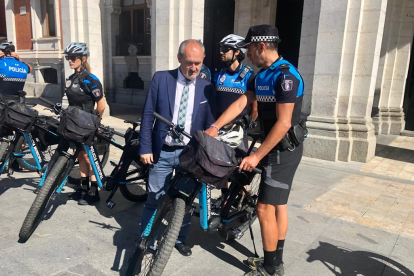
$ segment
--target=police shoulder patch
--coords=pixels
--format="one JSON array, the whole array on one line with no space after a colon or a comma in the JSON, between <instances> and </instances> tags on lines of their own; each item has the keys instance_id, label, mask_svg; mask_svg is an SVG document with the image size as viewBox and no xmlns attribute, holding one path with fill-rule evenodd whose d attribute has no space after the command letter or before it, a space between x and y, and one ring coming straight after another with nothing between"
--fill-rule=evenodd
<instances>
[{"instance_id":1,"label":"police shoulder patch","mask_svg":"<svg viewBox=\"0 0 414 276\"><path fill-rule=\"evenodd\" d=\"M207 75L203 72L202 73L201 71L200 76L202 79L206 79Z\"/></svg>"},{"instance_id":2,"label":"police shoulder patch","mask_svg":"<svg viewBox=\"0 0 414 276\"><path fill-rule=\"evenodd\" d=\"M71 84L71 80L68 79L66 82L66 87L69 87Z\"/></svg>"},{"instance_id":3,"label":"police shoulder patch","mask_svg":"<svg viewBox=\"0 0 414 276\"><path fill-rule=\"evenodd\" d=\"M291 91L293 88L293 81L291 80L283 80L281 84L282 90L285 91Z\"/></svg>"},{"instance_id":4,"label":"police shoulder patch","mask_svg":"<svg viewBox=\"0 0 414 276\"><path fill-rule=\"evenodd\" d=\"M92 92L95 97L100 97L101 96L101 92L100 89L94 89Z\"/></svg>"}]
</instances>

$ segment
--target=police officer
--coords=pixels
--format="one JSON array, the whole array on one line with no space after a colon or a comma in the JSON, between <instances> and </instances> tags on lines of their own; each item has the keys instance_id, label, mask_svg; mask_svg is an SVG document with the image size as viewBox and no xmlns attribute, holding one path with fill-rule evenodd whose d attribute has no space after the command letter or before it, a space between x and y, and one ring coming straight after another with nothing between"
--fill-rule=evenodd
<instances>
[{"instance_id":1,"label":"police officer","mask_svg":"<svg viewBox=\"0 0 414 276\"><path fill-rule=\"evenodd\" d=\"M65 91L69 102L69 106L74 106L88 112L95 113L102 117L105 107L105 101L103 94L102 84L96 76L90 73L90 67L87 61L89 55L89 51L86 43L73 42L68 45L64 51L66 60L69 62L70 69L74 69L74 73L66 80ZM83 150L78 156L79 165L81 174L81 188L78 189L73 193L69 195L69 199L77 200L79 205L89 205L100 200L96 178L92 170L89 159ZM89 181L91 181L91 187L89 187ZM96 102L96 111L94 110Z\"/></svg>"},{"instance_id":2,"label":"police officer","mask_svg":"<svg viewBox=\"0 0 414 276\"><path fill-rule=\"evenodd\" d=\"M246 92L248 86L251 85L255 75L252 68L246 65L242 64L242 60L245 58L246 48L241 48L237 46L238 42L244 41L244 38L238 35L230 34L223 38L220 42L220 57L225 66L222 70L214 75L214 83L216 92L215 94L217 110L216 118L220 117L223 112L235 101L243 94ZM253 101L250 110L250 115L254 121L256 120L258 115L257 110L257 101ZM248 108L245 108L239 116L243 116L248 113Z\"/></svg>"},{"instance_id":3,"label":"police officer","mask_svg":"<svg viewBox=\"0 0 414 276\"><path fill-rule=\"evenodd\" d=\"M2 94L4 100L19 100L18 91L23 89L28 73L30 73L32 68L31 66L23 61L15 51L15 47L12 42L7 42L7 41L0 44L0 58L2 62L0 62L0 94Z\"/></svg>"},{"instance_id":4,"label":"police officer","mask_svg":"<svg viewBox=\"0 0 414 276\"><path fill-rule=\"evenodd\" d=\"M265 135L265 140L255 153L243 159L239 169L250 171L261 162L265 167L266 174L262 179L257 210L261 229L264 253L264 258L248 258L247 262L254 270L245 274L249 276L284 275L283 254L284 242L288 226L287 208L286 206L294 175L302 156L303 151L304 127L300 122L300 118L304 86L303 80L297 69L278 54L278 45L280 41L277 28L269 25L259 25L250 28L244 41L237 44L238 48L248 46L247 55L253 63L261 69L256 76L254 84L248 87L248 91L229 107L215 123L206 132L213 136L217 136L217 130L232 120L245 109L248 104L257 99L261 127Z\"/></svg>"}]
</instances>

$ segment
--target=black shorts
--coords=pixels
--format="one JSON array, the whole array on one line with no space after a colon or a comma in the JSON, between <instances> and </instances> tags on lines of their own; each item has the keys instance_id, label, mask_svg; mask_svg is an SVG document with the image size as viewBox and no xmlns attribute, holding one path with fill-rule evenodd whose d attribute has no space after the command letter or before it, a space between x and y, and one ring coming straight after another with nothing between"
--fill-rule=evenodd
<instances>
[{"instance_id":1,"label":"black shorts","mask_svg":"<svg viewBox=\"0 0 414 276\"><path fill-rule=\"evenodd\" d=\"M294 176L297 168L301 160L303 152L303 144L301 144L292 152L287 150L279 152L279 156L280 164L277 164L277 152L273 151L266 156L262 161L265 167L266 175L263 175L262 181L260 187L259 200L261 203L275 205L283 205L287 204Z\"/></svg>"}]
</instances>

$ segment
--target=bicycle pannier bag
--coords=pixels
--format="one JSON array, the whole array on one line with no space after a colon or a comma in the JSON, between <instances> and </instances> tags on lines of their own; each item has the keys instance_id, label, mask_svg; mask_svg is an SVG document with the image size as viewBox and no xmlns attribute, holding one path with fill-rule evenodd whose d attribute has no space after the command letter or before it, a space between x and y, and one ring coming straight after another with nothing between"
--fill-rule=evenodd
<instances>
[{"instance_id":1,"label":"bicycle pannier bag","mask_svg":"<svg viewBox=\"0 0 414 276\"><path fill-rule=\"evenodd\" d=\"M194 175L199 180L214 186L217 188L222 188L232 173L236 170L238 165L234 150L224 143L210 136L202 131L198 131L193 136L187 146L185 146L179 158L180 166Z\"/></svg>"},{"instance_id":2,"label":"bicycle pannier bag","mask_svg":"<svg viewBox=\"0 0 414 276\"><path fill-rule=\"evenodd\" d=\"M96 131L98 128L101 120L99 117L73 106L69 106L61 115L61 118L57 133L66 139L88 145L92 144Z\"/></svg>"},{"instance_id":3,"label":"bicycle pannier bag","mask_svg":"<svg viewBox=\"0 0 414 276\"><path fill-rule=\"evenodd\" d=\"M2 121L5 126L19 129L23 131L30 132L31 128L36 120L38 113L37 111L32 109L24 104L13 101L6 101L4 113L2 117Z\"/></svg>"}]
</instances>

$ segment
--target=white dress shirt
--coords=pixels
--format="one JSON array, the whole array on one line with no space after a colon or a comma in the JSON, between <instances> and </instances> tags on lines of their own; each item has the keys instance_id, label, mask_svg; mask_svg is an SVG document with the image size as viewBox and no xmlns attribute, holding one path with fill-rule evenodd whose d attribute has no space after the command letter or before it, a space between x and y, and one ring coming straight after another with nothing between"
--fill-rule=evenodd
<instances>
[{"instance_id":1,"label":"white dress shirt","mask_svg":"<svg viewBox=\"0 0 414 276\"><path fill-rule=\"evenodd\" d=\"M182 94L185 84L187 80L185 78L178 67L178 73L176 89L174 108L173 114L173 118L172 122L177 125L178 121L178 115ZM192 118L194 106L195 92L195 86L196 78L189 83L189 95L187 108L186 115L185 126L184 128L185 132L190 133L192 124ZM168 135L165 140L165 144L172 146L179 145L183 145L182 143L178 144L173 140L171 136ZM184 136L184 144L187 144L190 140Z\"/></svg>"}]
</instances>

